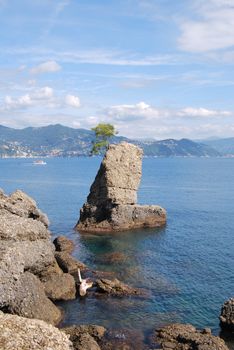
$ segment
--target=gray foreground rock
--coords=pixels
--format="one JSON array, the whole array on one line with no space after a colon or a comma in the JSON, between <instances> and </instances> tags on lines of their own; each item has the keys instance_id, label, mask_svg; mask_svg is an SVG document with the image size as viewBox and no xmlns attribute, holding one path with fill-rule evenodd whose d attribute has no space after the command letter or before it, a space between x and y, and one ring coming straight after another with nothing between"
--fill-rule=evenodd
<instances>
[{"instance_id":1,"label":"gray foreground rock","mask_svg":"<svg viewBox=\"0 0 234 350\"><path fill-rule=\"evenodd\" d=\"M74 350L73 346L67 335L56 328L40 320L30 319L8 314L4 314L0 311L0 349L3 350Z\"/></svg>"},{"instance_id":2,"label":"gray foreground rock","mask_svg":"<svg viewBox=\"0 0 234 350\"><path fill-rule=\"evenodd\" d=\"M52 324L56 325L61 321L62 315L60 309L55 306L47 297L45 293L43 285L37 277L29 272L24 272L17 281L14 286L14 298L10 302L8 306L8 310L10 313L19 315L24 317L40 319Z\"/></svg>"},{"instance_id":3,"label":"gray foreground rock","mask_svg":"<svg viewBox=\"0 0 234 350\"><path fill-rule=\"evenodd\" d=\"M221 338L211 335L211 331L208 329L201 331L196 330L196 328L191 325L187 324L172 324L156 331L154 339L155 344L160 344L163 350L168 350L172 349L177 350L229 350L225 343Z\"/></svg>"},{"instance_id":4,"label":"gray foreground rock","mask_svg":"<svg viewBox=\"0 0 234 350\"><path fill-rule=\"evenodd\" d=\"M35 201L25 193L21 190L17 190L9 196L5 195L3 191L1 189L0 196L0 210L4 209L10 213L11 213L18 216L26 218L30 218L42 222L47 228L49 225L49 221L46 215L39 210Z\"/></svg>"},{"instance_id":5,"label":"gray foreground rock","mask_svg":"<svg viewBox=\"0 0 234 350\"><path fill-rule=\"evenodd\" d=\"M166 211L159 206L137 205L137 190L139 186L141 178L142 156L142 150L137 146L124 142L117 145L110 145L106 153L96 177L91 187L87 201L83 206L80 212L80 218L75 228L80 231L98 232L102 232L126 230L144 227L159 227L166 223Z\"/></svg>"},{"instance_id":6,"label":"gray foreground rock","mask_svg":"<svg viewBox=\"0 0 234 350\"><path fill-rule=\"evenodd\" d=\"M86 265L76 259L68 253L66 252L56 252L55 255L56 260L60 268L66 273L77 274L78 268L81 270L85 270L86 269Z\"/></svg>"},{"instance_id":7,"label":"gray foreground rock","mask_svg":"<svg viewBox=\"0 0 234 350\"><path fill-rule=\"evenodd\" d=\"M74 277L67 273L62 273L64 274L54 274L47 277L43 284L46 295L52 300L68 300L75 299L76 297L76 285Z\"/></svg>"},{"instance_id":8,"label":"gray foreground rock","mask_svg":"<svg viewBox=\"0 0 234 350\"><path fill-rule=\"evenodd\" d=\"M231 329L229 330L234 331L234 298L232 298L224 302L221 310L220 321L222 328Z\"/></svg>"},{"instance_id":9,"label":"gray foreground rock","mask_svg":"<svg viewBox=\"0 0 234 350\"><path fill-rule=\"evenodd\" d=\"M61 319L61 311L46 297L44 285L38 280L57 263L54 256L55 250L54 246L51 242L51 235L47 228L49 223L47 216L38 209L34 200L21 191L18 190L9 196L5 195L1 190L0 195L0 300L0 309L26 317L41 319L53 324L57 324ZM75 288L75 282L72 276L67 276L63 277L62 269L59 276L56 280L56 290L69 280L69 286L60 291L59 298L74 298ZM49 288L52 295L50 295L51 299L55 299L56 291L53 295L51 291L52 287L47 279L48 284L46 289L47 295Z\"/></svg>"}]
</instances>

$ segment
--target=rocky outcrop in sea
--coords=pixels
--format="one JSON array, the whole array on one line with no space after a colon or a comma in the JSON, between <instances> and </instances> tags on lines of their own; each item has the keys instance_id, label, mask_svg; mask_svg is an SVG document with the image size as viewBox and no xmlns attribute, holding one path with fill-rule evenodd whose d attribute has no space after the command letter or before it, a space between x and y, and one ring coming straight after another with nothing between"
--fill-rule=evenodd
<instances>
[{"instance_id":1,"label":"rocky outcrop in sea","mask_svg":"<svg viewBox=\"0 0 234 350\"><path fill-rule=\"evenodd\" d=\"M225 301L221 309L220 320L221 328L229 330L234 331L234 298L230 298L229 300Z\"/></svg>"},{"instance_id":2,"label":"rocky outcrop in sea","mask_svg":"<svg viewBox=\"0 0 234 350\"><path fill-rule=\"evenodd\" d=\"M80 211L80 218L75 228L80 231L101 232L116 231L133 229L143 227L158 227L164 225L166 221L166 210L156 205L141 205L137 204L137 191L140 183L142 172L142 161L143 151L137 146L124 142L120 144L116 145L110 145L105 155L95 179L90 189L90 192L86 202Z\"/></svg>"}]
</instances>

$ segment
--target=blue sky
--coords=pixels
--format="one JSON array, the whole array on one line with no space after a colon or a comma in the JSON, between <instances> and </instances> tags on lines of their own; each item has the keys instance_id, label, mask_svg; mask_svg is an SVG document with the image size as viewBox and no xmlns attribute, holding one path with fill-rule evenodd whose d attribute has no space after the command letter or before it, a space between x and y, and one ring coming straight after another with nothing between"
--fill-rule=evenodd
<instances>
[{"instance_id":1,"label":"blue sky","mask_svg":"<svg viewBox=\"0 0 234 350\"><path fill-rule=\"evenodd\" d=\"M29 126L40 126L57 123L78 128L90 128L101 122L109 122L114 124L121 135L140 138L192 138L225 137L234 136L234 0L61 0L0 0L1 43L0 58L0 124L18 128Z\"/></svg>"}]
</instances>

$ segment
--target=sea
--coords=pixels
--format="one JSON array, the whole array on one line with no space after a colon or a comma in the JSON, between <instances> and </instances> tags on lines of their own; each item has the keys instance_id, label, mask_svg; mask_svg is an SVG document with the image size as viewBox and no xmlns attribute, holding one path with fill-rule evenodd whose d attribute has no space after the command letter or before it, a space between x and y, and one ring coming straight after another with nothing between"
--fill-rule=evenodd
<instances>
[{"instance_id":1,"label":"sea","mask_svg":"<svg viewBox=\"0 0 234 350\"><path fill-rule=\"evenodd\" d=\"M199 328L210 327L215 335L220 334L219 317L221 307L224 301L234 296L234 159L222 158L143 158L142 179L138 194L138 202L142 204L159 204L167 210L167 225L160 229L147 229L109 234L82 234L73 230L79 216L79 210L85 201L101 161L101 157L80 157L78 158L46 158L46 165L34 165L32 159L0 159L0 187L8 194L17 189L25 191L37 201L38 205L49 216L51 236L64 235L76 242L73 255L94 270L113 272L118 278L132 286L146 289L150 294L145 298L100 298L90 297L59 303L64 310L64 319L61 326L76 324L94 323L111 329L134 330L143 334L145 338L156 328L172 322L190 323ZM230 349L234 349L234 337L221 334L226 340Z\"/></svg>"}]
</instances>

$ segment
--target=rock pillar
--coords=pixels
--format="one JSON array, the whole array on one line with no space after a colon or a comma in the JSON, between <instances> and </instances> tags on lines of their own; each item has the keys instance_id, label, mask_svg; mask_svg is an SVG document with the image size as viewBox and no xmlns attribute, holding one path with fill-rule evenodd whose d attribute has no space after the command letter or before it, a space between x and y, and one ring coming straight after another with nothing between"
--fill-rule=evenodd
<instances>
[{"instance_id":1,"label":"rock pillar","mask_svg":"<svg viewBox=\"0 0 234 350\"><path fill-rule=\"evenodd\" d=\"M137 204L137 191L140 183L142 172L142 161L143 151L137 146L124 142L117 145L110 145L105 155L95 179L92 185L86 202L80 211L80 218L75 228L80 231L99 232L105 232L125 230L143 227L157 227L166 223L166 213L164 209L158 206L152 205L146 205L142 206Z\"/></svg>"}]
</instances>

